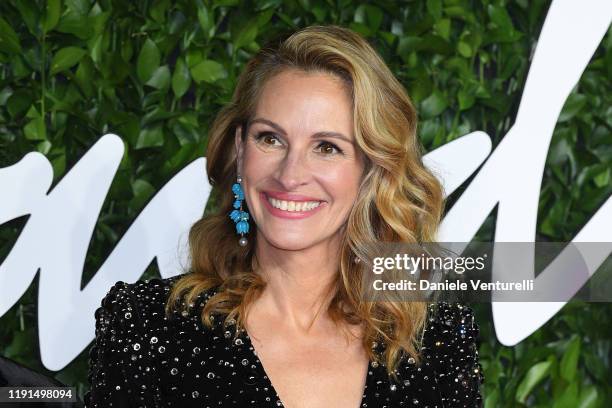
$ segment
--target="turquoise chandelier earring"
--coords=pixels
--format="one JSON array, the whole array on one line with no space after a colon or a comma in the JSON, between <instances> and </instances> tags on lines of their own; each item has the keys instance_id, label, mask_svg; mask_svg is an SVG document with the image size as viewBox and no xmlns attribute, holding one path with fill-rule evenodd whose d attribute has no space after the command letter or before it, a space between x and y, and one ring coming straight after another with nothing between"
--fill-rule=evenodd
<instances>
[{"instance_id":1,"label":"turquoise chandelier earring","mask_svg":"<svg viewBox=\"0 0 612 408\"><path fill-rule=\"evenodd\" d=\"M248 244L248 240L244 235L248 233L249 229L249 213L243 210L244 193L240 184L243 181L239 173L237 177L237 182L232 185L232 190L235 200L233 204L234 209L229 216L235 223L236 230L237 234L240 234L239 245L244 247Z\"/></svg>"}]
</instances>

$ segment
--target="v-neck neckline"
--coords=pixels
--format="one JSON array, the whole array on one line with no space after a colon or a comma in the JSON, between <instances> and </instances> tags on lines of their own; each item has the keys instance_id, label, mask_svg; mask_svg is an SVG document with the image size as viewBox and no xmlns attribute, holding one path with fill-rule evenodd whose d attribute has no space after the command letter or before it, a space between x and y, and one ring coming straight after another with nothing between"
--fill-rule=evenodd
<instances>
[{"instance_id":1,"label":"v-neck neckline","mask_svg":"<svg viewBox=\"0 0 612 408\"><path fill-rule=\"evenodd\" d=\"M244 343L242 346L245 354L254 359L255 368L258 372L260 381L264 382L267 387L271 390L276 399L276 404L280 407L286 407L273 384L264 367L262 362L257 353L249 335L246 329L242 329L238 335L238 338L242 338ZM362 407L366 400L368 391L374 388L372 382L373 380L375 367L373 367L372 362L368 359L366 371L366 376L360 400L358 407ZM236 344L233 341L232 344Z\"/></svg>"}]
</instances>

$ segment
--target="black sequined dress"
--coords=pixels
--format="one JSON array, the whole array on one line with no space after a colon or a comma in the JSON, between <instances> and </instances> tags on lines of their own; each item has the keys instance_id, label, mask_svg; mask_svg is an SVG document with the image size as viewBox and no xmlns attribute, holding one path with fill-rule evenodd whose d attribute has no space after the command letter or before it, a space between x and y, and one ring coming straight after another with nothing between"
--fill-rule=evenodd
<instances>
[{"instance_id":1,"label":"black sequined dress","mask_svg":"<svg viewBox=\"0 0 612 408\"><path fill-rule=\"evenodd\" d=\"M248 334L242 330L235 339L233 326L223 327L221 315L217 318L213 329L207 328L201 323L199 311L203 303L216 292L217 287L201 294L191 313L175 313L169 317L165 317L164 306L169 290L178 277L164 279L154 279L130 284L119 282L113 286L96 312L96 339L90 350L89 391L85 396L86 407L248 407L275 408L283 406L255 353ZM399 383L389 377L383 364L370 363L365 387L360 407L378 408L409 407L481 407L480 385L483 380L482 369L478 361L478 330L471 308L458 304L439 303L430 307L430 313L424 336L421 364L417 366L412 359L403 359L398 369Z\"/></svg>"}]
</instances>

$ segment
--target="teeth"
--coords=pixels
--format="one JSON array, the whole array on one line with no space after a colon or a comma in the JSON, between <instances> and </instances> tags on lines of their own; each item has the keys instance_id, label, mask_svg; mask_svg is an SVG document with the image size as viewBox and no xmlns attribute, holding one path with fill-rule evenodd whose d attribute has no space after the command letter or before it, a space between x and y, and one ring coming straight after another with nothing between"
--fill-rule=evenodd
<instances>
[{"instance_id":1,"label":"teeth","mask_svg":"<svg viewBox=\"0 0 612 408\"><path fill-rule=\"evenodd\" d=\"M293 201L279 200L274 198L268 197L268 201L272 204L273 207L286 211L295 212L305 211L309 211L319 206L321 202L315 201Z\"/></svg>"}]
</instances>

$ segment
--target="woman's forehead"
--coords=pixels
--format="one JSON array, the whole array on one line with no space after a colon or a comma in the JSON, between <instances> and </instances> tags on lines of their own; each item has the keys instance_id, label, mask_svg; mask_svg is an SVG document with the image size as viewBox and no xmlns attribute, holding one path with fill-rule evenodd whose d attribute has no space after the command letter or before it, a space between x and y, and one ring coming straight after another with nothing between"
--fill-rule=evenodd
<instances>
[{"instance_id":1,"label":"woman's forehead","mask_svg":"<svg viewBox=\"0 0 612 408\"><path fill-rule=\"evenodd\" d=\"M348 132L352 127L353 122L351 100L342 81L330 74L324 73L307 73L291 70L276 75L266 82L258 100L253 118L263 118L275 122L282 126L301 128L310 127L332 126L339 129L324 129L330 131L339 131Z\"/></svg>"}]
</instances>

